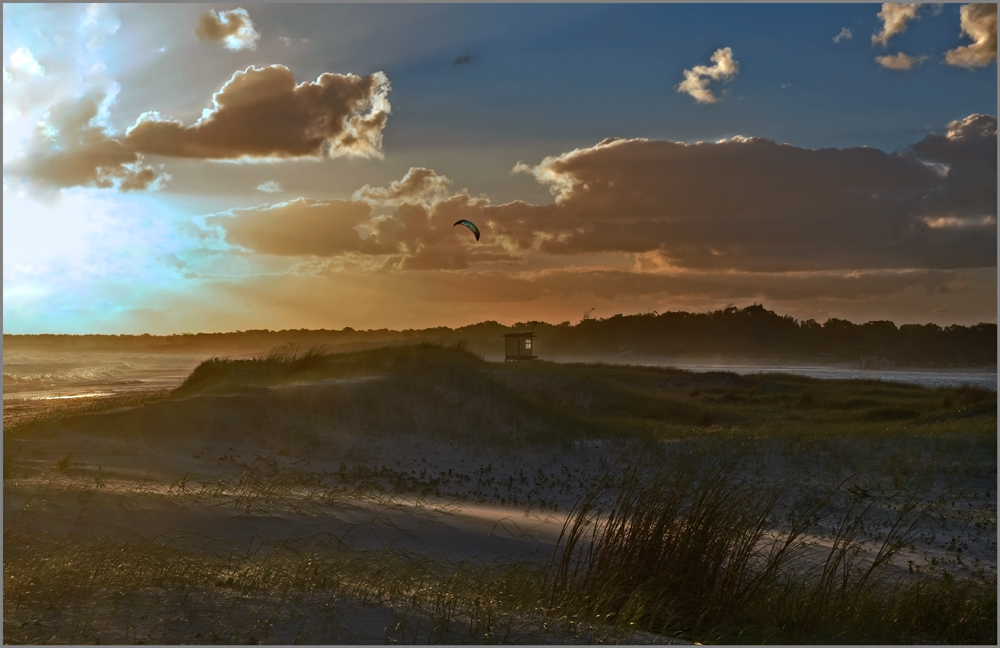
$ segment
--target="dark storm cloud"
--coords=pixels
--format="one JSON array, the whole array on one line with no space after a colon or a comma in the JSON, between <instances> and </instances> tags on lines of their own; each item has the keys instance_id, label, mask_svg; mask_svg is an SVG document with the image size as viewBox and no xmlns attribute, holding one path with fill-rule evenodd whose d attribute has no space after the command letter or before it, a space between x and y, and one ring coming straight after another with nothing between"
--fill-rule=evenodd
<instances>
[{"instance_id":1,"label":"dark storm cloud","mask_svg":"<svg viewBox=\"0 0 1000 648\"><path fill-rule=\"evenodd\" d=\"M679 268L726 269L769 272L806 270L988 267L996 264L996 118L975 115L949 125L946 135L930 135L907 151L892 154L870 148L810 150L759 138L735 138L714 143L685 144L666 141L616 140L550 158L535 167L519 165L518 170L531 172L557 195L556 205L542 206L514 203L484 209L497 235L505 236L516 246L560 255L615 251L659 254L667 264Z\"/></svg>"},{"instance_id":2,"label":"dark storm cloud","mask_svg":"<svg viewBox=\"0 0 1000 648\"><path fill-rule=\"evenodd\" d=\"M976 114L950 123L944 135L930 134L912 147L913 152L922 159L943 164L949 169L943 183L947 194L947 202L954 212L973 216L996 215L997 201L997 118L987 115Z\"/></svg>"}]
</instances>

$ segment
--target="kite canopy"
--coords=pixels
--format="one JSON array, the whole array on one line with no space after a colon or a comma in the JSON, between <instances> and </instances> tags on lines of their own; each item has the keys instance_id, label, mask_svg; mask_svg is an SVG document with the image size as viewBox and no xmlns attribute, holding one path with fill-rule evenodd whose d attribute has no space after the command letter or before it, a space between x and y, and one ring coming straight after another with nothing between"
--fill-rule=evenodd
<instances>
[{"instance_id":1,"label":"kite canopy","mask_svg":"<svg viewBox=\"0 0 1000 648\"><path fill-rule=\"evenodd\" d=\"M470 221L465 219L458 220L453 226L462 225L470 229L474 234L477 241L480 239L480 232L476 225Z\"/></svg>"}]
</instances>

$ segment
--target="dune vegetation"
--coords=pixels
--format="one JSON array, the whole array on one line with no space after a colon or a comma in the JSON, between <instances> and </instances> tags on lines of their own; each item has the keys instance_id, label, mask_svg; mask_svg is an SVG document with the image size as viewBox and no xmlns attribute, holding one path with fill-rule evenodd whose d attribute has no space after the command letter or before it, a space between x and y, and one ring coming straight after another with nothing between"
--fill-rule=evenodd
<instances>
[{"instance_id":1,"label":"dune vegetation","mask_svg":"<svg viewBox=\"0 0 1000 648\"><path fill-rule=\"evenodd\" d=\"M11 643L995 643L997 634L996 392L966 387L932 389L880 381L826 381L779 374L692 373L678 369L598 364L492 363L458 346L417 344L341 353L283 347L252 359L212 358L199 365L175 391L75 402L4 418L4 638Z\"/></svg>"}]
</instances>

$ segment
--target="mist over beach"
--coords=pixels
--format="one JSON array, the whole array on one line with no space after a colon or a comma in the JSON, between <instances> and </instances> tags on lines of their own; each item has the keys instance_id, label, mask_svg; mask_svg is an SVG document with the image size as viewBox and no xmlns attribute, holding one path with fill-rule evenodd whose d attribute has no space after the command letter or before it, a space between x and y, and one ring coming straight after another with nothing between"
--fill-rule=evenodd
<instances>
[{"instance_id":1,"label":"mist over beach","mask_svg":"<svg viewBox=\"0 0 1000 648\"><path fill-rule=\"evenodd\" d=\"M3 641L12 644L994 644L997 639L997 8L995 4L523 4L233 4L4 4Z\"/></svg>"}]
</instances>

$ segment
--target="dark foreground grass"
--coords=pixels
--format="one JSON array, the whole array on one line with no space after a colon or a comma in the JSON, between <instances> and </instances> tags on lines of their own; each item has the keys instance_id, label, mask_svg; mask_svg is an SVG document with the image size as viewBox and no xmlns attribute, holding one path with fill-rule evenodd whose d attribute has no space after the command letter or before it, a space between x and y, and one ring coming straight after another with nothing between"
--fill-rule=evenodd
<instances>
[{"instance_id":1,"label":"dark foreground grass","mask_svg":"<svg viewBox=\"0 0 1000 648\"><path fill-rule=\"evenodd\" d=\"M176 542L120 534L87 541L76 538L4 538L12 554L4 559L4 643L147 644L336 644L422 641L436 643L502 641L513 625L501 619L512 607L510 587L523 580L511 569L499 575L494 569L484 580L484 568L469 564L448 567L388 548L381 552L356 552L329 537L297 538L238 548L211 542ZM479 596L480 605L465 606Z\"/></svg>"},{"instance_id":2,"label":"dark foreground grass","mask_svg":"<svg viewBox=\"0 0 1000 648\"><path fill-rule=\"evenodd\" d=\"M995 431L997 392L968 386L930 389L915 385L876 380L824 380L786 374L739 375L731 372L696 373L672 368L612 365L564 364L539 362L503 365L497 375L521 397L580 421L603 421L619 429L625 428L661 438L675 434L689 435L694 427L753 437L807 434L838 437L912 433L918 429L960 422L965 430Z\"/></svg>"},{"instance_id":3,"label":"dark foreground grass","mask_svg":"<svg viewBox=\"0 0 1000 648\"><path fill-rule=\"evenodd\" d=\"M127 533L90 537L67 534L30 534L17 524L4 529L4 634L6 643L351 643L355 642L446 643L635 642L635 630L702 643L909 643L990 644L996 637L996 580L901 573L890 566L893 557L919 527L922 518L913 498L904 501L881 543L866 545L861 532L872 512L865 498L844 487L783 507L783 488L744 478L732 460L664 471L641 463L610 474L572 510L551 563L526 560L513 563L449 562L396 550L358 551L336 534L306 535L241 544L182 534L150 538ZM831 518L835 530L818 557L805 533L819 518ZM268 483L256 486L266 495Z\"/></svg>"},{"instance_id":4,"label":"dark foreground grass","mask_svg":"<svg viewBox=\"0 0 1000 648\"><path fill-rule=\"evenodd\" d=\"M893 573L891 566L894 555L915 537L922 518L915 494L902 502L888 531L867 555L862 531L873 506L861 495L838 487L815 502L782 511L783 523L778 523L782 489L740 478L732 460L695 472L676 467L664 471L639 462L617 479L607 478L571 511L549 575L555 609L582 612L620 627L631 627L708 643L992 643L996 636L996 581ZM836 509L835 531L820 555L808 545L807 529Z\"/></svg>"}]
</instances>

